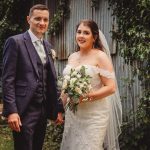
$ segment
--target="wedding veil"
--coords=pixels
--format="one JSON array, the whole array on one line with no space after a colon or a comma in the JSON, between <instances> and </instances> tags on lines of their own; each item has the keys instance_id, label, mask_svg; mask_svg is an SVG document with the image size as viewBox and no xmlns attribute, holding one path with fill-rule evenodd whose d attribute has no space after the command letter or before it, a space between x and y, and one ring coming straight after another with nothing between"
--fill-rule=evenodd
<instances>
[{"instance_id":1,"label":"wedding veil","mask_svg":"<svg viewBox=\"0 0 150 150\"><path fill-rule=\"evenodd\" d=\"M121 132L122 115L122 109L120 97L118 87L118 85L117 88L116 92L112 95L108 97L107 98L110 103L111 108L110 113L110 119L108 124L107 131L104 144L104 148L106 148L108 150L119 150L120 148L119 149L119 144L118 137ZM103 46L103 50L108 56L111 61L112 61L111 58L109 47L107 43L107 41L104 35L100 29L99 31L99 35L101 42ZM116 77L115 76L115 80L117 86L117 82Z\"/></svg>"}]
</instances>

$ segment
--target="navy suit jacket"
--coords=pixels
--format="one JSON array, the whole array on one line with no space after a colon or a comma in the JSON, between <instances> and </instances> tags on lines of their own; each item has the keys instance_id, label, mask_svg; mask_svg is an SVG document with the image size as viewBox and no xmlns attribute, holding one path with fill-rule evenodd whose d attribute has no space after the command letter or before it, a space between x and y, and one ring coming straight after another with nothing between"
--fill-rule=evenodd
<instances>
[{"instance_id":1,"label":"navy suit jacket","mask_svg":"<svg viewBox=\"0 0 150 150\"><path fill-rule=\"evenodd\" d=\"M6 118L9 114L17 112L21 115L25 112L28 106L34 95L38 85L39 77L38 71L37 64L34 53L33 52L35 49L28 32L25 32L25 33L13 36L7 39L4 47L3 56L3 65L2 80L3 98L4 106L3 110L3 114ZM56 79L56 74L53 62L51 55L51 50L50 52L51 47L49 43L48 42L44 40L44 46L46 50L46 54L48 55L48 61L49 65L48 74L48 81L47 106L47 110L48 118L55 120L57 116L58 110L58 99Z\"/></svg>"}]
</instances>

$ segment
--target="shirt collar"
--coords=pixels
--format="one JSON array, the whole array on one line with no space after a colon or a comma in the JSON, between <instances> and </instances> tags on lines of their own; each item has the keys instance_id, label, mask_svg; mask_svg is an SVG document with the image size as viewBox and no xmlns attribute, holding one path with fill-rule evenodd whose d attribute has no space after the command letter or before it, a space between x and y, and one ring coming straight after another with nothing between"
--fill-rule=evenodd
<instances>
[{"instance_id":1,"label":"shirt collar","mask_svg":"<svg viewBox=\"0 0 150 150\"><path fill-rule=\"evenodd\" d=\"M41 39L37 38L33 32L32 33L31 29L29 29L28 32L31 38L32 43L34 43L39 40L41 40L43 43L43 38Z\"/></svg>"}]
</instances>

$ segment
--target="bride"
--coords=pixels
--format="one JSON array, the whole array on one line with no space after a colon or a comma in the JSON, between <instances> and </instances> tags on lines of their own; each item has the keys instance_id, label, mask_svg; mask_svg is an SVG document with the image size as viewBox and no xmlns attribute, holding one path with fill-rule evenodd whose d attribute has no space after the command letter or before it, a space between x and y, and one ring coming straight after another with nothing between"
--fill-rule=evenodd
<instances>
[{"instance_id":1,"label":"bride","mask_svg":"<svg viewBox=\"0 0 150 150\"><path fill-rule=\"evenodd\" d=\"M77 51L71 55L68 60L68 63L63 72L63 75L66 75L70 73L71 68L75 69L85 66L87 74L88 74L92 77L91 82L92 86L92 90L85 97L89 99L86 102L81 100L81 102L78 106L77 112L75 114L71 111L68 108L65 113L65 124L62 142L60 150L101 150L105 149L110 150L119 150L118 137L120 132L121 118L122 113L120 100L117 87L113 66L111 62L110 57L108 46L104 36L101 31L99 31L97 24L91 20L81 20L81 22L77 25L76 32ZM64 105L66 104L67 94L62 93L61 96Z\"/></svg>"}]
</instances>

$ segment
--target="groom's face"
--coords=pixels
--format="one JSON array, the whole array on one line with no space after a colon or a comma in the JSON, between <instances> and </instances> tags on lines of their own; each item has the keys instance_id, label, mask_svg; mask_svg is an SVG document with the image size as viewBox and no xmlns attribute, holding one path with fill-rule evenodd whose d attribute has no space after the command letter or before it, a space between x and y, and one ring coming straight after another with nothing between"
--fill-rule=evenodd
<instances>
[{"instance_id":1,"label":"groom's face","mask_svg":"<svg viewBox=\"0 0 150 150\"><path fill-rule=\"evenodd\" d=\"M42 38L44 33L47 31L49 22L49 12L46 10L39 10L35 9L31 15L32 16L28 16L27 19L28 22L30 26L31 31L39 38Z\"/></svg>"}]
</instances>

